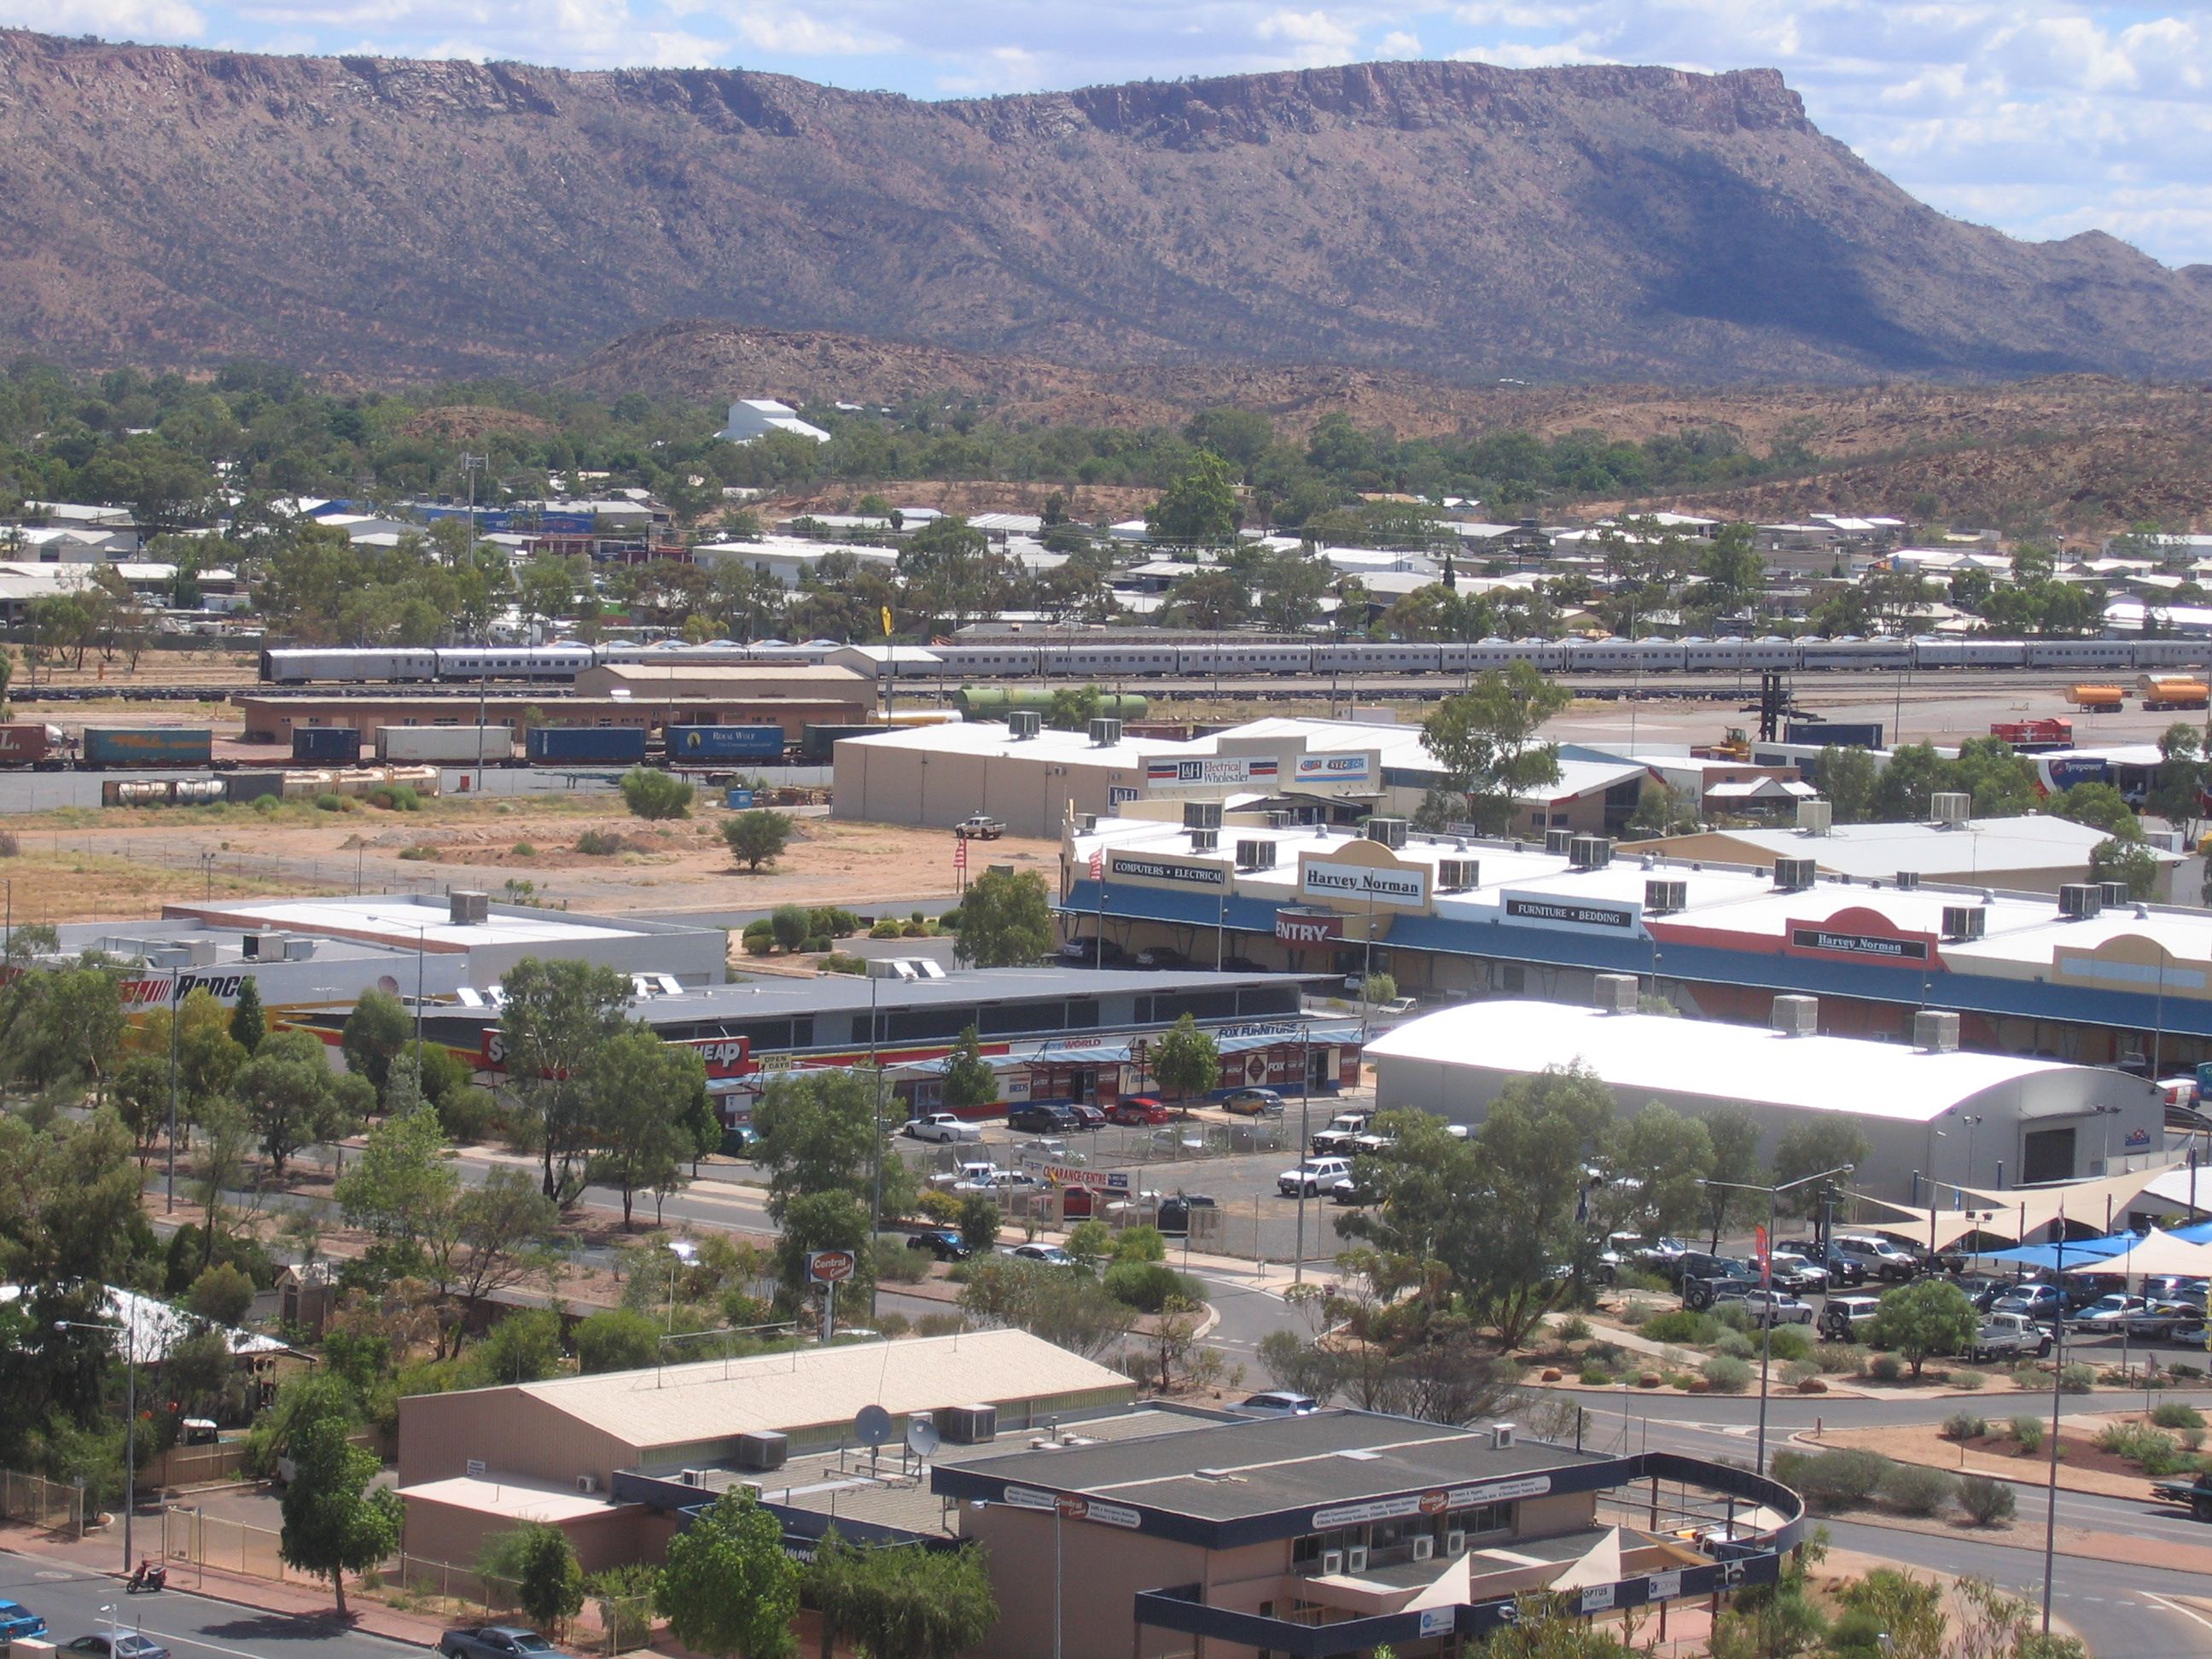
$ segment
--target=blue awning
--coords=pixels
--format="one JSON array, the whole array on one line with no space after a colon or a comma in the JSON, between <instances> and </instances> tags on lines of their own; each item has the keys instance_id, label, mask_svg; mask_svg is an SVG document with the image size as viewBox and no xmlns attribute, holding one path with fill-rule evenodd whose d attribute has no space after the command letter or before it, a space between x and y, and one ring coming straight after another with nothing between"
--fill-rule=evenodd
<instances>
[{"instance_id":1,"label":"blue awning","mask_svg":"<svg viewBox=\"0 0 2212 1659\"><path fill-rule=\"evenodd\" d=\"M2117 1255L2130 1249L2141 1239L2130 1232L2105 1237L2067 1242L2063 1253L2055 1244L2033 1245L1982 1254L1982 1260L2014 1262L2041 1268L2057 1269L2063 1266L2078 1267L2088 1261Z\"/></svg>"}]
</instances>

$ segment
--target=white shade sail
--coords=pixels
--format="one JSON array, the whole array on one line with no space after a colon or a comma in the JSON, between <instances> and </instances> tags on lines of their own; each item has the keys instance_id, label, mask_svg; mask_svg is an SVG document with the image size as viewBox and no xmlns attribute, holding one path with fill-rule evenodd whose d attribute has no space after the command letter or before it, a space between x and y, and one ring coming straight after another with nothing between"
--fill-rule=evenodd
<instances>
[{"instance_id":1,"label":"white shade sail","mask_svg":"<svg viewBox=\"0 0 2212 1659\"><path fill-rule=\"evenodd\" d=\"M2131 1280L2148 1275L2170 1275L2212 1278L2212 1245L2191 1243L2154 1228L2126 1252L2098 1259L2085 1258L2077 1265L2069 1264L2064 1270L2067 1274L2099 1275L2123 1274Z\"/></svg>"}]
</instances>

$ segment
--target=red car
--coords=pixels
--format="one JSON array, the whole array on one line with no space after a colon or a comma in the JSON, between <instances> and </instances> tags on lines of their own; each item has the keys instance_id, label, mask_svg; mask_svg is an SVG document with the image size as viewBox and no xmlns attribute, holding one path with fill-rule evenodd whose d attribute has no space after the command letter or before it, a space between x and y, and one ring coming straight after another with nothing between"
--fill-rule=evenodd
<instances>
[{"instance_id":1,"label":"red car","mask_svg":"<svg viewBox=\"0 0 2212 1659\"><path fill-rule=\"evenodd\" d=\"M1172 1121L1173 1114L1153 1097L1139 1096L1122 1099L1107 1111L1107 1119L1115 1124L1133 1127L1145 1127L1165 1124Z\"/></svg>"}]
</instances>

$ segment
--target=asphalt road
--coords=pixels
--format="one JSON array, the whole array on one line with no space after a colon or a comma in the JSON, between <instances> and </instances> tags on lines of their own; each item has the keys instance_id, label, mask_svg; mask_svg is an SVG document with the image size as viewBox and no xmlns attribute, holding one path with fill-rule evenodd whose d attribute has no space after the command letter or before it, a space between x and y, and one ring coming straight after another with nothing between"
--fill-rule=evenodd
<instances>
[{"instance_id":1,"label":"asphalt road","mask_svg":"<svg viewBox=\"0 0 2212 1659\"><path fill-rule=\"evenodd\" d=\"M107 1628L102 1607L112 1607L125 1630L135 1629L171 1650L178 1659L285 1659L310 1655L315 1659L395 1659L396 1656L420 1656L422 1649L347 1630L331 1622L269 1613L174 1590L127 1597L118 1580L52 1559L0 1553L0 1595L18 1601L46 1619L52 1639L59 1644Z\"/></svg>"}]
</instances>

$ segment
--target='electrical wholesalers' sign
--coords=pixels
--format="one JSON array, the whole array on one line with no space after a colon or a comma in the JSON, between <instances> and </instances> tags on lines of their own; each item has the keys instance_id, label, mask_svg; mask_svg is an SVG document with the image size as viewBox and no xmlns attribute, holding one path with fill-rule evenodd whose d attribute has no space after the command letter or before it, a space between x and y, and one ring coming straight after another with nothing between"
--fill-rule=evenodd
<instances>
[{"instance_id":1,"label":"'electrical wholesalers' sign","mask_svg":"<svg viewBox=\"0 0 2212 1659\"><path fill-rule=\"evenodd\" d=\"M1424 908L1427 903L1429 872L1425 868L1383 868L1330 860L1310 860L1301 866L1301 892L1307 898L1348 899L1401 908Z\"/></svg>"},{"instance_id":2,"label":"'electrical wholesalers' sign","mask_svg":"<svg viewBox=\"0 0 2212 1659\"><path fill-rule=\"evenodd\" d=\"M1280 768L1273 757L1216 757L1194 758L1147 760L1146 767L1146 786L1155 793L1255 786L1273 788Z\"/></svg>"}]
</instances>

